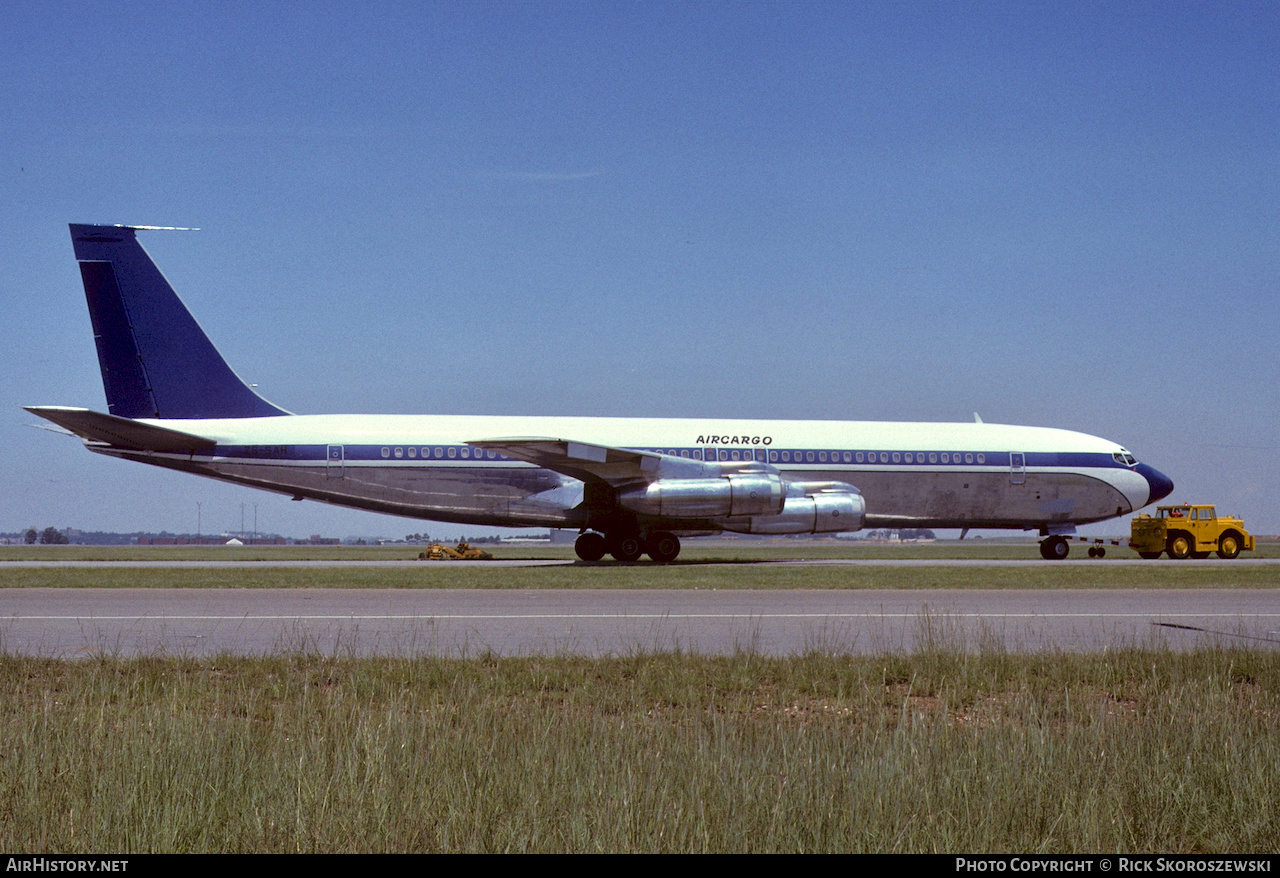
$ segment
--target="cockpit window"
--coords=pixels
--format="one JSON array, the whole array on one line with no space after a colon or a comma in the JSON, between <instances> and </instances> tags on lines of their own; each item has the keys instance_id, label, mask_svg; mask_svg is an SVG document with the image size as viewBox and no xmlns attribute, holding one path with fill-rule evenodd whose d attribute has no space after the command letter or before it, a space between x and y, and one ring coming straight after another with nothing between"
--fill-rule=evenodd
<instances>
[{"instance_id":1,"label":"cockpit window","mask_svg":"<svg viewBox=\"0 0 1280 878\"><path fill-rule=\"evenodd\" d=\"M1137 465L1138 461L1132 454L1121 448L1119 451L1113 453L1113 459L1118 463L1124 466L1132 467Z\"/></svg>"}]
</instances>

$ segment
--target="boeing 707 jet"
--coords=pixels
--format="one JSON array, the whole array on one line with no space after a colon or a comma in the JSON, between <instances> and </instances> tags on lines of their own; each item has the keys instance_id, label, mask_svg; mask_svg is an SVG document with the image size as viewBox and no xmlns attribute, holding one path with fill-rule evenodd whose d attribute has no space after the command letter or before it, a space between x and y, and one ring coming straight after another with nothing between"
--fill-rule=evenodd
<instances>
[{"instance_id":1,"label":"boeing 707 jet","mask_svg":"<svg viewBox=\"0 0 1280 878\"><path fill-rule=\"evenodd\" d=\"M70 225L90 314L108 410L33 405L27 409L80 437L90 451L312 500L414 518L479 525L578 529L576 552L583 560L675 560L683 537L730 532L749 534L821 534L873 528L1001 528L1039 531L1044 558L1065 559L1075 526L1126 515L1171 493L1171 480L1107 439L1060 429L975 423L940 423L415 415L298 415L267 402L233 372L136 238L141 226Z\"/></svg>"}]
</instances>

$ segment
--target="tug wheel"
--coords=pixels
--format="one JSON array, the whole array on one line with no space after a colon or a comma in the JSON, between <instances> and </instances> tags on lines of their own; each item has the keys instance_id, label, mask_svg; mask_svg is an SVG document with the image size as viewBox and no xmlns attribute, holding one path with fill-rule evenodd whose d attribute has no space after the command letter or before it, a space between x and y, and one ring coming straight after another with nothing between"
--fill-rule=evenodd
<instances>
[{"instance_id":1,"label":"tug wheel","mask_svg":"<svg viewBox=\"0 0 1280 878\"><path fill-rule=\"evenodd\" d=\"M1227 533L1222 536L1219 543L1217 554L1219 558L1228 559L1234 559L1240 554L1240 539L1233 533Z\"/></svg>"},{"instance_id":2,"label":"tug wheel","mask_svg":"<svg viewBox=\"0 0 1280 878\"><path fill-rule=\"evenodd\" d=\"M1167 544L1167 552L1171 558L1180 559L1186 559L1191 555L1192 547L1190 538L1185 533L1176 533L1168 537Z\"/></svg>"}]
</instances>

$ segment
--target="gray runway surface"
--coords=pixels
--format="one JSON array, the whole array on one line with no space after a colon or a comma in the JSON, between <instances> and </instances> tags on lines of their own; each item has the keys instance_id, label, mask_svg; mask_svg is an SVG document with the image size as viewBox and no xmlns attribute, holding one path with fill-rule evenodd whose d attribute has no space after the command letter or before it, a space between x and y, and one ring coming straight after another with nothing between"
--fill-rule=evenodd
<instances>
[{"instance_id":1,"label":"gray runway surface","mask_svg":"<svg viewBox=\"0 0 1280 878\"><path fill-rule=\"evenodd\" d=\"M723 565L894 567L1023 567L1132 566L1174 565L1180 569L1227 564L1231 566L1280 566L1280 558L1240 558L1229 560L1213 558L1197 560L1144 560L1127 556L1107 559L1072 558L1061 561L1030 559L1001 560L981 559L788 559L722 562L676 562L675 566L705 563L709 566ZM30 561L0 561L0 570L8 568L252 568L270 567L291 568L420 568L426 562L398 560L335 561L327 560L103 560L84 561L34 560ZM462 570L475 567L509 568L577 565L607 568L617 565L609 560L588 566L579 561L556 559L518 559L477 562L430 562L429 566ZM652 566L648 561L640 561L636 566Z\"/></svg>"},{"instance_id":2,"label":"gray runway surface","mask_svg":"<svg viewBox=\"0 0 1280 878\"><path fill-rule=\"evenodd\" d=\"M1214 643L1280 647L1280 592L1260 589L1116 590L989 590L729 591L601 590L53 589L0 589L0 649L13 654L51 656L260 654L308 650L328 655L629 654L677 649L702 654L730 654L741 650L782 656L813 650L846 653L911 651L932 646L1006 649L1012 651L1097 650L1134 645L1165 645L1181 650Z\"/></svg>"}]
</instances>

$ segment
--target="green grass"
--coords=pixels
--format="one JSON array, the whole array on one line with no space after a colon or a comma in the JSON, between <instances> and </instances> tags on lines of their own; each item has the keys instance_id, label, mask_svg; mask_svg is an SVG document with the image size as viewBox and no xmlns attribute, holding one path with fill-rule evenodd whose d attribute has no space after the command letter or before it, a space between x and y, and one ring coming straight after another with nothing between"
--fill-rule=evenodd
<instances>
[{"instance_id":1,"label":"green grass","mask_svg":"<svg viewBox=\"0 0 1280 878\"><path fill-rule=\"evenodd\" d=\"M919 544L868 544L835 540L740 542L729 540L686 540L679 562L694 563L807 559L900 559L1040 560L1035 539L945 541ZM199 546L148 547L140 546L33 546L0 546L0 561L74 560L79 561L194 561L217 560L254 561L375 561L414 560L426 546L247 546L243 547ZM571 546L504 546L481 546L503 560L577 560ZM1242 553L1243 558L1280 558L1280 540L1259 541L1257 551ZM1124 547L1108 546L1108 559L1136 559L1136 554ZM1085 558L1087 548L1084 543L1073 543L1071 558Z\"/></svg>"},{"instance_id":2,"label":"green grass","mask_svg":"<svg viewBox=\"0 0 1280 878\"><path fill-rule=\"evenodd\" d=\"M768 562L801 559L835 559L846 558L940 560L948 559L1039 560L1034 543L999 544L993 541L893 546L863 546L831 541L753 545L691 542L674 565L600 563L521 568L490 567L483 562L417 562L414 547L105 547L0 547L0 588L58 587L227 588L479 588L510 589L591 588L759 589L968 588L1275 588L1279 572L1274 567L1165 561L1118 565L1103 559L1081 566L952 567L946 566L879 567L791 567ZM269 562L260 567L211 568L32 568L5 566L5 560L156 561L236 560ZM575 559L570 547L496 549L501 557ZM311 568L271 567L269 561L328 560L336 566ZM402 566L369 568L341 565L343 561L405 561ZM1267 543L1252 557L1270 557L1280 554L1279 546ZM1111 557L1134 558L1131 552L1113 547Z\"/></svg>"},{"instance_id":3,"label":"green grass","mask_svg":"<svg viewBox=\"0 0 1280 878\"><path fill-rule=\"evenodd\" d=\"M911 656L770 658L747 654L726 658L639 654L623 658L377 659L314 657L58 661L0 656L0 849L65 853L173 851L603 851L1274 852L1280 842L1280 654L1227 648L1189 653L1130 649L1099 655L968 654L940 648Z\"/></svg>"},{"instance_id":4,"label":"green grass","mask_svg":"<svg viewBox=\"0 0 1280 878\"><path fill-rule=\"evenodd\" d=\"M794 567L769 564L579 565L520 568L498 567L459 562L414 563L398 567L342 567L293 568L271 567L201 568L50 568L0 567L0 588L62 587L87 588L296 588L669 589L850 589L889 588L915 589L1104 588L1274 588L1280 579L1280 568L1273 566L1197 565L1195 561L1112 566L1103 561L1083 566L948 567L944 566L898 567Z\"/></svg>"}]
</instances>

